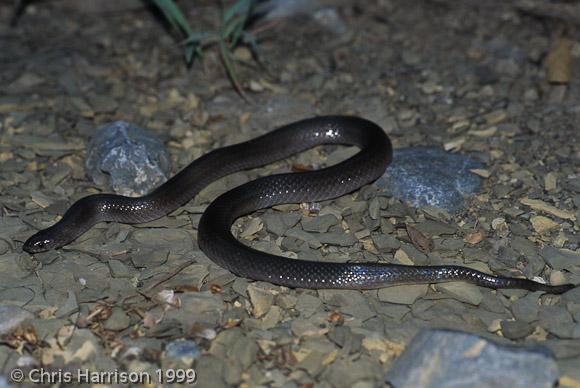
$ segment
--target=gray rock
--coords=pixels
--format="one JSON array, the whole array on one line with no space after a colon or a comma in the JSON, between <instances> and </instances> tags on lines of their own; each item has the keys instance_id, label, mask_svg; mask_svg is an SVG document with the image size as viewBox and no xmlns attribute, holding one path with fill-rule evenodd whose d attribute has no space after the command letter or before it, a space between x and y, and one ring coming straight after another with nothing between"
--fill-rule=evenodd
<instances>
[{"instance_id":1,"label":"gray rock","mask_svg":"<svg viewBox=\"0 0 580 388\"><path fill-rule=\"evenodd\" d=\"M375 184L379 187L384 188L390 192L393 196L409 203L416 207L424 207L429 206L442 208L453 214L464 207L463 195L475 194L479 190L481 183L481 178L468 170L482 167L482 164L466 156L448 153L438 148L422 147L414 147L395 150L392 164L388 168L385 173Z\"/></svg>"},{"instance_id":2,"label":"gray rock","mask_svg":"<svg viewBox=\"0 0 580 388\"><path fill-rule=\"evenodd\" d=\"M400 357L395 361L386 377L386 381L396 388L417 387L435 387L439 388L458 387L509 387L513 388L552 387L558 379L559 374L557 364L547 349L539 346L531 347L522 347L501 345L476 335L456 331L425 329L416 335Z\"/></svg>"},{"instance_id":3,"label":"gray rock","mask_svg":"<svg viewBox=\"0 0 580 388\"><path fill-rule=\"evenodd\" d=\"M126 329L130 324L130 319L123 309L118 307L113 307L111 316L104 322L104 328L108 330L116 331L120 331Z\"/></svg>"},{"instance_id":4,"label":"gray rock","mask_svg":"<svg viewBox=\"0 0 580 388\"><path fill-rule=\"evenodd\" d=\"M161 140L144 130L130 123L123 121L115 121L103 126L97 130L88 147L87 156L85 166L87 174L98 186L104 186L122 195L141 195L145 194L166 181L171 168L171 159Z\"/></svg>"},{"instance_id":5,"label":"gray rock","mask_svg":"<svg viewBox=\"0 0 580 388\"><path fill-rule=\"evenodd\" d=\"M454 226L443 222L431 220L425 220L414 225L416 229L417 229L421 232L428 237L438 236L445 235L452 235L456 232L457 228Z\"/></svg>"},{"instance_id":6,"label":"gray rock","mask_svg":"<svg viewBox=\"0 0 580 388\"><path fill-rule=\"evenodd\" d=\"M460 282L452 282L446 283L437 284L436 288L446 294L451 296L456 299L460 301L474 305L478 305L482 302L483 296L481 290L478 286L472 284Z\"/></svg>"},{"instance_id":7,"label":"gray rock","mask_svg":"<svg viewBox=\"0 0 580 388\"><path fill-rule=\"evenodd\" d=\"M322 305L322 301L318 298L308 294L300 294L297 299L296 306L295 304L295 309L301 313L305 319L311 316L316 312L320 310Z\"/></svg>"},{"instance_id":8,"label":"gray rock","mask_svg":"<svg viewBox=\"0 0 580 388\"><path fill-rule=\"evenodd\" d=\"M285 234L286 236L291 237L307 242L309 247L316 249L322 246L321 242L318 237L323 235L316 235L316 236L310 233L306 232L296 227L287 230Z\"/></svg>"},{"instance_id":9,"label":"gray rock","mask_svg":"<svg viewBox=\"0 0 580 388\"><path fill-rule=\"evenodd\" d=\"M368 381L374 381L380 374L382 372L382 368L377 360L372 360L364 356L356 360L342 359L336 361L326 368L322 376L327 381L334 387L349 387L347 388L353 387L355 383L367 380Z\"/></svg>"},{"instance_id":10,"label":"gray rock","mask_svg":"<svg viewBox=\"0 0 580 388\"><path fill-rule=\"evenodd\" d=\"M322 371L329 356L336 348L334 344L324 337L310 337L304 341L304 342L301 346L301 350L305 352L306 356L297 365L298 368L306 370L311 376L316 376Z\"/></svg>"},{"instance_id":11,"label":"gray rock","mask_svg":"<svg viewBox=\"0 0 580 388\"><path fill-rule=\"evenodd\" d=\"M219 320L223 313L224 305L222 298L220 294L213 294L209 291L203 292L191 292L185 293L180 296L181 306L179 310L172 310L168 313L168 317L174 317L180 321L189 325L194 322L214 324Z\"/></svg>"},{"instance_id":12,"label":"gray rock","mask_svg":"<svg viewBox=\"0 0 580 388\"><path fill-rule=\"evenodd\" d=\"M545 246L540 252L540 254L544 259L552 268L556 270L560 270L568 268L574 265L578 265L580 261L580 253L565 249L558 249L551 246Z\"/></svg>"},{"instance_id":13,"label":"gray rock","mask_svg":"<svg viewBox=\"0 0 580 388\"><path fill-rule=\"evenodd\" d=\"M374 244L377 249L381 252L391 252L397 249L401 246L400 241L391 235L389 234L380 234L376 235L372 235L371 237Z\"/></svg>"},{"instance_id":14,"label":"gray rock","mask_svg":"<svg viewBox=\"0 0 580 388\"><path fill-rule=\"evenodd\" d=\"M76 296L74 292L69 290L67 294L67 299L65 303L59 307L59 308L55 313L55 318L65 318L72 314L78 312L79 308L78 302Z\"/></svg>"},{"instance_id":15,"label":"gray rock","mask_svg":"<svg viewBox=\"0 0 580 388\"><path fill-rule=\"evenodd\" d=\"M546 326L546 329L552 334L559 338L578 339L580 338L580 323L568 322L554 322Z\"/></svg>"},{"instance_id":16,"label":"gray rock","mask_svg":"<svg viewBox=\"0 0 580 388\"><path fill-rule=\"evenodd\" d=\"M262 216L262 219L266 227L266 231L276 234L277 236L281 236L285 235L286 231L296 225L300 221L301 217L298 213L276 212L270 212L272 213L267 213Z\"/></svg>"},{"instance_id":17,"label":"gray rock","mask_svg":"<svg viewBox=\"0 0 580 388\"><path fill-rule=\"evenodd\" d=\"M568 310L564 306L558 305L551 305L546 306L541 306L539 313L539 319L541 323L548 327L556 324L569 323L573 323L574 321L572 316Z\"/></svg>"},{"instance_id":18,"label":"gray rock","mask_svg":"<svg viewBox=\"0 0 580 388\"><path fill-rule=\"evenodd\" d=\"M341 246L352 246L357 240L353 233L335 232L329 232L327 233L322 233L317 236L319 241L324 244L334 245Z\"/></svg>"},{"instance_id":19,"label":"gray rock","mask_svg":"<svg viewBox=\"0 0 580 388\"><path fill-rule=\"evenodd\" d=\"M196 362L195 367L197 374L197 380L196 385L200 387L207 387L224 388L230 386L224 382L224 373L228 368L228 366L224 360L211 354L205 354Z\"/></svg>"},{"instance_id":20,"label":"gray rock","mask_svg":"<svg viewBox=\"0 0 580 388\"><path fill-rule=\"evenodd\" d=\"M504 336L505 337L513 340L525 338L533 332L535 328L534 326L526 322L522 321L509 321L505 320L501 322L501 329Z\"/></svg>"},{"instance_id":21,"label":"gray rock","mask_svg":"<svg viewBox=\"0 0 580 388\"><path fill-rule=\"evenodd\" d=\"M338 219L334 215L329 214L316 217L307 217L302 220L302 225L304 230L310 232L314 232L323 233L328 232L329 228L338 224Z\"/></svg>"},{"instance_id":22,"label":"gray rock","mask_svg":"<svg viewBox=\"0 0 580 388\"><path fill-rule=\"evenodd\" d=\"M23 323L29 320L32 320L34 316L28 311L16 306L0 306L0 335L4 335L8 334L18 327Z\"/></svg>"},{"instance_id":23,"label":"gray rock","mask_svg":"<svg viewBox=\"0 0 580 388\"><path fill-rule=\"evenodd\" d=\"M392 287L387 287L383 288L378 291L378 297L381 302L387 302L399 304L412 304L419 298L425 295L429 289L429 285L425 284L423 285L404 285Z\"/></svg>"},{"instance_id":24,"label":"gray rock","mask_svg":"<svg viewBox=\"0 0 580 388\"><path fill-rule=\"evenodd\" d=\"M253 315L257 318L259 318L266 314L272 305L275 294L275 292L269 289L261 287L258 285L253 283L248 286L247 291L250 301L253 307Z\"/></svg>"},{"instance_id":25,"label":"gray rock","mask_svg":"<svg viewBox=\"0 0 580 388\"><path fill-rule=\"evenodd\" d=\"M513 314L516 319L522 321L527 322L531 322L537 320L540 307L538 301L541 293L538 292L534 293L530 293L518 299L512 303L511 308Z\"/></svg>"}]
</instances>

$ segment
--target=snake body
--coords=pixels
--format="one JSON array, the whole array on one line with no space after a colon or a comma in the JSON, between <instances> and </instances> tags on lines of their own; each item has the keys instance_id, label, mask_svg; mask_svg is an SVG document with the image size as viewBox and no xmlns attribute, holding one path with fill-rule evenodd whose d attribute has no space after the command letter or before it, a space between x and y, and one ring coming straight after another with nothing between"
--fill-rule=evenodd
<instances>
[{"instance_id":1,"label":"snake body","mask_svg":"<svg viewBox=\"0 0 580 388\"><path fill-rule=\"evenodd\" d=\"M437 283L452 281L464 281L491 288L517 288L561 294L575 286L569 284L553 286L525 279L495 276L462 266L413 266L379 263L343 263L302 260L281 257L255 250L239 242L231 233L231 226L236 219L257 210L285 203L298 203L331 199L350 193L380 177L392 159L392 147L389 138L379 126L365 119L346 116L322 116L295 122L248 141L214 150L197 159L151 193L140 198L133 198L109 194L98 194L85 197L73 204L56 224L35 234L24 243L23 249L31 254L61 247L71 242L98 222L111 221L126 223L141 223L151 221L167 214L188 202L213 181L235 172L268 164L321 144L341 144L357 146L361 151L345 161L323 169L299 173L278 174L259 178L230 190L213 201L201 217L198 228L198 243L201 250L216 263L239 276L285 286L317 289L324 288L369 289L402 284Z\"/></svg>"}]
</instances>

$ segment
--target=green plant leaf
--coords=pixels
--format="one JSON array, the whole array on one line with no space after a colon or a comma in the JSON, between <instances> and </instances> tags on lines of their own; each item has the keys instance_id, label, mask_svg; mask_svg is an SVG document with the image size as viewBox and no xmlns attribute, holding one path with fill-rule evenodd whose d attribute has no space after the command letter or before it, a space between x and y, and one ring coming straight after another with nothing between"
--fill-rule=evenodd
<instances>
[{"instance_id":1,"label":"green plant leaf","mask_svg":"<svg viewBox=\"0 0 580 388\"><path fill-rule=\"evenodd\" d=\"M247 14L249 10L253 5L253 0L237 0L234 4L224 11L223 16L223 20L224 24L226 23L235 16L242 11Z\"/></svg>"},{"instance_id":2,"label":"green plant leaf","mask_svg":"<svg viewBox=\"0 0 580 388\"><path fill-rule=\"evenodd\" d=\"M193 30L192 30L187 21L180 10L175 3L171 0L153 0L154 3L161 9L165 16L167 20L171 23L174 28L183 34L187 36L194 34Z\"/></svg>"}]
</instances>

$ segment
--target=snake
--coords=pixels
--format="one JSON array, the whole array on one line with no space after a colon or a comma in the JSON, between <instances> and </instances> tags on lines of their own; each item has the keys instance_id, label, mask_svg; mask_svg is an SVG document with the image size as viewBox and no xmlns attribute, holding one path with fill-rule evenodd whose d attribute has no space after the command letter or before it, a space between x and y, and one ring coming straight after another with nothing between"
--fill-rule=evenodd
<instances>
[{"instance_id":1,"label":"snake","mask_svg":"<svg viewBox=\"0 0 580 388\"><path fill-rule=\"evenodd\" d=\"M238 240L232 233L232 224L242 216L280 204L301 203L329 200L351 193L374 181L384 174L393 157L393 146L388 136L380 126L369 120L353 116L336 115L314 117L296 121L244 142L216 149L200 157L148 194L140 197L131 197L102 193L87 196L72 204L60 220L53 225L34 234L24 243L23 250L32 254L62 247L72 242L98 222L142 223L154 220L166 215L184 205L215 180L236 172L259 167L281 160L319 145L334 144L358 147L358 153L339 163L320 169L263 176L234 188L219 196L207 206L199 221L197 233L198 245L202 252L214 262L237 276L293 288L324 289L373 289L404 284L420 284L462 281L493 289L514 288L560 294L576 286L571 284L551 285L524 278L508 277L489 274L468 267L456 265L406 265L383 262L331 262L282 257L254 249Z\"/></svg>"}]
</instances>

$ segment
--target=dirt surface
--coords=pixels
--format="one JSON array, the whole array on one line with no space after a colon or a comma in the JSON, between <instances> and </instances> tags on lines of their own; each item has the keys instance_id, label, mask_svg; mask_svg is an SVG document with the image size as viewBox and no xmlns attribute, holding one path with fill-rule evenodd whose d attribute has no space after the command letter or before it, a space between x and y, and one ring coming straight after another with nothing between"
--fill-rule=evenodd
<instances>
[{"instance_id":1,"label":"dirt surface","mask_svg":"<svg viewBox=\"0 0 580 388\"><path fill-rule=\"evenodd\" d=\"M506 275L543 279L553 283L580 283L580 152L578 122L580 111L580 41L572 26L502 1L473 2L384 0L367 2L327 2L343 24L344 30L304 14L261 29L258 38L262 67L250 60L246 49L237 50L239 77L252 103L245 102L231 87L216 52L210 51L189 70L184 64L182 53L159 19L139 3L105 2L106 8L84 8L72 1L38 2L28 6L15 27L9 27L13 2L0 2L0 306L0 334L9 335L0 345L0 374L7 377L16 366L66 371L83 367L98 371L154 371L194 367L201 386L376 387L411 337L422 327L454 328L520 342L538 341L552 349L560 369L562 386L580 386L580 293L577 288L560 297L516 290L495 291L464 284L404 286L372 291L293 290L238 278L213 264L197 249L196 228L201 214L214 195L257 176L306 167L318 167L343 156L341 148L321 147L284 162L229 177L211 185L189 204L165 218L143 225L100 224L64 249L32 256L21 251L21 243L37 229L49 226L75 199L103 190L87 180L84 169L87 143L98 126L120 118L153 130L168 145L176 171L209 150L255 137L278 125L317 114L357 114L379 123L397 146L435 146L471 155L487 166L475 172L486 179L481 192L467 201L467 208L455 216L431 209L415 209L368 187L352 195L319 204L320 211L297 205L282 206L241 218L232 229L244 241L257 248L292 257L419 264L454 263ZM211 2L189 9L186 15L202 29L211 26L219 13ZM417 233L431 241L429 250L409 236ZM3 329L16 321L17 331L6 334Z\"/></svg>"}]
</instances>

